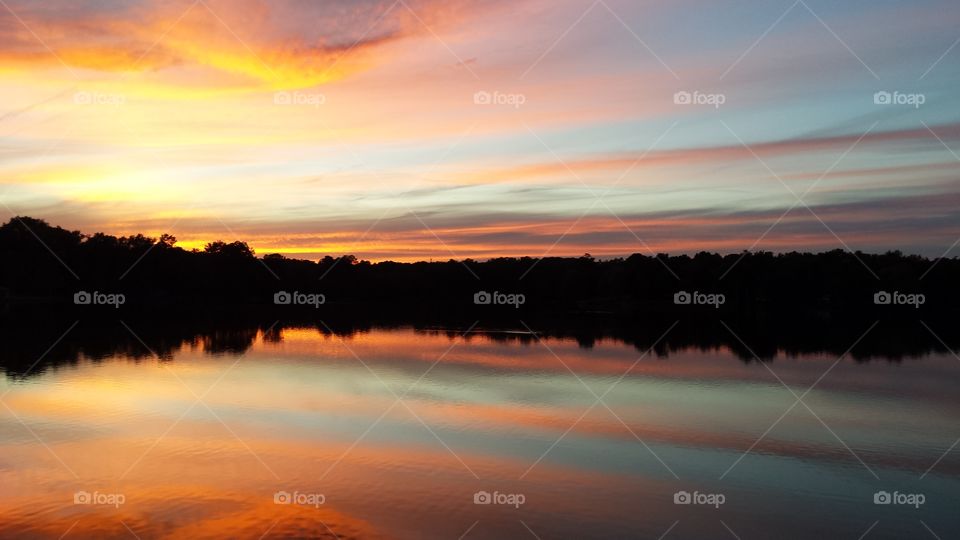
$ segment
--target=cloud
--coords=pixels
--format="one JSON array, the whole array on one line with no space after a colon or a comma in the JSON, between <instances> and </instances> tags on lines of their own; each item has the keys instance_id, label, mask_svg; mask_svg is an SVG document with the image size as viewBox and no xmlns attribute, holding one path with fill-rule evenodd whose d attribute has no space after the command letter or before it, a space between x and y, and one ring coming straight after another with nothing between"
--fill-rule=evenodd
<instances>
[{"instance_id":1,"label":"cloud","mask_svg":"<svg viewBox=\"0 0 960 540\"><path fill-rule=\"evenodd\" d=\"M760 160L792 187L809 185L842 156L842 160L806 199L851 246L916 247L928 254L949 235L956 214L935 197L913 205L914 198L955 193L957 167L948 151L960 138L960 124L947 99L952 86L941 83L954 57L949 54L918 89L931 98L923 108L876 107L871 100L877 81L804 9L769 34L720 85L716 78L782 13L783 6L749 7L610 1L619 19L599 6L572 27L587 6L574 0L405 0L76 0L69 2L5 1L17 16L0 7L0 100L4 134L0 182L5 202L20 212L86 231L159 234L183 215L173 234L195 245L219 238L232 240L221 219L262 253L274 250L313 256L351 252L371 258L540 255L569 230L553 254L621 254L646 250L633 233L658 250L710 249L736 251L750 246L794 200ZM941 12L932 6L908 23L922 30L910 33L902 54L890 55L888 16L849 39L884 78L882 88L908 90L950 44ZM801 207L785 218L759 247L837 248L837 240ZM730 105L720 109L677 106L671 99L675 90L726 91ZM123 107L78 105L65 88L123 96ZM278 89L323 95L324 106L280 106L271 95ZM477 105L472 97L479 91L524 95L523 108ZM861 29L848 11L824 9L823 15L843 36ZM571 230L577 217L610 188L606 202L631 230L598 206ZM677 82L630 33L643 37L683 79ZM718 120L735 128L751 146L747 149ZM387 216L361 241L364 231L385 211ZM911 67L907 83L893 66ZM913 245L892 223L916 235ZM416 216L397 205L398 193ZM860 141L873 119L881 122ZM422 218L443 241L423 229Z\"/></svg>"},{"instance_id":2,"label":"cloud","mask_svg":"<svg viewBox=\"0 0 960 540\"><path fill-rule=\"evenodd\" d=\"M444 212L424 210L395 214L376 222L376 216L365 218L267 219L227 220L228 227L214 214L200 210L179 215L141 217L134 213L105 227L110 234L147 233L155 237L165 232L175 234L184 248L199 247L212 240L247 240L258 254L281 253L302 258L349 254L372 260L403 260L483 258L502 256L576 256L586 252L605 257L654 252L691 253L706 250L732 254L750 247L774 251L846 249L844 245L866 251L897 249L939 257L955 240L960 224L960 193L955 190L905 195L884 192L850 202L810 204L810 210L800 206L783 216L789 205L750 210L715 207L682 210L610 213L600 208L577 221L578 216L563 214L482 211ZM90 233L102 229L102 204L73 202L69 205L51 204L41 215L56 224Z\"/></svg>"},{"instance_id":3,"label":"cloud","mask_svg":"<svg viewBox=\"0 0 960 540\"><path fill-rule=\"evenodd\" d=\"M960 122L930 126L929 130L924 127L883 131L878 129L865 135L861 133L792 138L773 141L747 142L746 146L739 143L731 133L732 144L711 146L685 147L662 150L639 149L635 151L592 155L560 161L554 155L548 155L545 161L531 161L503 167L487 167L477 166L457 174L457 181L468 184L485 184L523 180L528 181L555 181L557 176L571 177L571 170L579 175L607 171L615 179L636 168L681 166L688 167L700 164L722 165L737 162L756 162L757 158L770 159L819 152L843 152L857 144L858 148L887 145L903 149L913 142L946 152L938 138L944 141L960 140ZM864 174L915 172L926 169L955 168L956 163L938 165L916 165L904 166L900 169L880 168L873 170L863 170ZM815 179L824 172L805 173ZM830 173L835 176L845 173L838 171ZM784 173L783 178L798 176Z\"/></svg>"},{"instance_id":4,"label":"cloud","mask_svg":"<svg viewBox=\"0 0 960 540\"><path fill-rule=\"evenodd\" d=\"M26 70L65 65L71 69L104 72L160 72L177 70L205 70L213 73L216 83L274 89L307 87L336 80L376 62L372 50L408 36L428 32L426 25L441 25L447 20L453 20L463 2L442 6L440 2L412 1L406 4L384 0L312 2L300 0L263 0L149 1L129 2L90 0L75 2L60 10L45 4L23 1L9 2L12 12L0 12L0 71Z\"/></svg>"}]
</instances>

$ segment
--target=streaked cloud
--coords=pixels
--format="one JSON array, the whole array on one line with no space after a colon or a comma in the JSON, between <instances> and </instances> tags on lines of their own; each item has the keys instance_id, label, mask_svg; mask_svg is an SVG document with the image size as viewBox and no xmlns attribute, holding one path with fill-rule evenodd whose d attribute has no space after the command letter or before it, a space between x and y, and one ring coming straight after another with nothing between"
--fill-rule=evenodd
<instances>
[{"instance_id":1,"label":"streaked cloud","mask_svg":"<svg viewBox=\"0 0 960 540\"><path fill-rule=\"evenodd\" d=\"M84 0L67 4L9 0L0 15L0 194L10 212L41 217L69 227L117 234L173 232L187 247L238 234L262 253L275 251L314 257L352 253L373 259L524 255L617 255L644 251L739 250L751 247L771 225L777 224L755 247L769 249L833 249L846 244L856 249L900 249L938 255L953 243L960 215L950 204L960 192L960 111L953 96L960 55L944 54L957 37L943 15L960 9L943 1L834 4L810 0L811 13L798 7L770 28L788 6L608 1L604 6L572 1L337 0L329 2L245 0ZM875 92L923 94L923 107L875 104ZM677 91L725 96L721 108L674 102ZM796 201L799 195L831 230Z\"/></svg>"}]
</instances>

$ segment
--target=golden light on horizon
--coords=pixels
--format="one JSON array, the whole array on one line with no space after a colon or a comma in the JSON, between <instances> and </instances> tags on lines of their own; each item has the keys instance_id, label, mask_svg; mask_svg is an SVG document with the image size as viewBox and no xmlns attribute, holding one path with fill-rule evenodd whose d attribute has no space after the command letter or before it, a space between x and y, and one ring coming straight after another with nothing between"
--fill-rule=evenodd
<instances>
[{"instance_id":1,"label":"golden light on horizon","mask_svg":"<svg viewBox=\"0 0 960 540\"><path fill-rule=\"evenodd\" d=\"M76 4L62 14L19 0L9 0L20 21L0 11L9 31L0 36L0 119L8 144L0 175L9 208L89 233L154 234L169 215L202 207L178 225L186 246L197 247L220 236L210 224L227 223L260 252L310 255L350 252L367 259L602 253L744 249L754 244L770 249L836 247L837 241L813 215L793 224L800 232L771 227L795 199L768 171L797 184L831 170L805 198L826 224L838 219L853 230L842 236L853 248L940 252L954 240L949 226L930 223L913 235L883 228L889 206L910 220L932 206L949 215L951 158L941 144L955 142L957 117L942 114L933 99L909 121L884 121L866 134L850 125L888 111L859 98L876 89L843 90L828 104L791 96L794 86L775 73L759 78L748 69L772 70L767 64L737 66L718 89L731 98L716 110L674 104L674 92L714 86L717 61L740 53L720 47L707 55L680 51L660 63L635 50L636 40L622 25L606 26L603 14L593 14L567 34L532 15L546 9L578 18L576 6L532 0L532 11L518 15L505 6L429 0L399 4L378 0L358 6L254 0L189 2L140 0L125 5ZM796 67L810 85L842 79L857 89L858 74L842 69L828 76L805 65ZM628 26L671 7L618 5ZM750 122L774 102L787 120L777 125ZM926 84L944 86L945 71L933 69ZM529 44L552 41L565 37L546 52ZM303 231L312 227L313 244L302 244ZM376 240L357 240L372 225Z\"/></svg>"}]
</instances>

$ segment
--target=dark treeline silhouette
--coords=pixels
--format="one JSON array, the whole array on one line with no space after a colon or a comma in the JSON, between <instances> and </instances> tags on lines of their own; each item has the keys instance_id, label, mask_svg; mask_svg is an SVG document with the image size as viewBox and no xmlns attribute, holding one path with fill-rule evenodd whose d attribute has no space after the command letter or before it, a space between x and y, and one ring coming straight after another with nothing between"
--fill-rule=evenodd
<instances>
[{"instance_id":1,"label":"dark treeline silhouette","mask_svg":"<svg viewBox=\"0 0 960 540\"><path fill-rule=\"evenodd\" d=\"M170 234L156 239L141 235L122 237L65 230L34 218L18 217L0 226L0 304L51 303L71 304L77 290L125 294L124 310L155 306L272 304L278 291L324 294L327 303L320 310L327 311L343 305L375 306L385 309L449 312L475 311L510 316L537 311L555 313L619 313L713 311L711 306L675 306L674 295L679 291L724 294L725 302L714 314L787 313L811 312L836 317L847 312L874 312L914 318L934 313L952 313L960 303L960 260L951 257L935 260L893 252L882 254L851 253L838 250L821 253L768 253L632 256L600 261L587 255L576 258L498 258L480 262L474 260L406 263L361 261L350 255L313 261L293 259L272 253L259 258L244 242L212 242L202 250L182 250ZM474 306L474 294L480 291L523 294L526 302L518 309L501 305ZM874 305L874 295L880 291L923 294L926 302L918 309L908 306Z\"/></svg>"}]
</instances>

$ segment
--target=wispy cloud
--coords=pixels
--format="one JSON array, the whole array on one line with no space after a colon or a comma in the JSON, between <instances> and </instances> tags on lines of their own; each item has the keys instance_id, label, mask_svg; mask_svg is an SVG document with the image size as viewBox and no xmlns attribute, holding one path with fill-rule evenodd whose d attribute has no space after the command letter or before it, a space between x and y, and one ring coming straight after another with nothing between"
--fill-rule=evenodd
<instances>
[{"instance_id":1,"label":"wispy cloud","mask_svg":"<svg viewBox=\"0 0 960 540\"><path fill-rule=\"evenodd\" d=\"M848 246L938 253L955 241L955 213L944 204L959 194L960 113L950 97L956 85L955 27L945 22L959 8L946 1L871 3L859 0L843 7L811 0L809 10L794 10L773 27L784 6L608 1L609 11L575 1L307 0L84 0L66 3L8 0L0 13L0 196L11 209L88 231L174 233L190 246L226 236L224 223L262 250L316 255L349 253L376 258L450 257L437 236L460 256L537 255L563 237L552 254L621 254L653 248L664 251L711 249L734 252L749 247L810 185L804 199L834 234L801 206L783 219L757 248L837 248L836 232ZM875 103L875 92L923 95L923 106ZM724 95L720 107L675 102L675 93ZM889 40L895 29L904 43Z\"/></svg>"}]
</instances>

